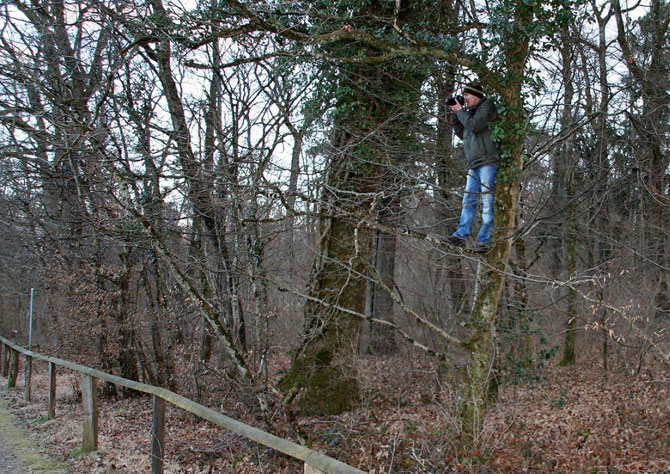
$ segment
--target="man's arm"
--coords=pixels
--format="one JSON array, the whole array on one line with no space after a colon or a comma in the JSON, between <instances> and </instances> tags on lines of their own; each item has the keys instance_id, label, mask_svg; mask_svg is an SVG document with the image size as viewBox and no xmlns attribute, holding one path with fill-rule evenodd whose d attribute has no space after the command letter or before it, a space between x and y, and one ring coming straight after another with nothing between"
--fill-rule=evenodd
<instances>
[{"instance_id":1,"label":"man's arm","mask_svg":"<svg viewBox=\"0 0 670 474\"><path fill-rule=\"evenodd\" d=\"M454 129L454 133L461 139L463 138L463 124L459 120L456 113L452 107L448 107L447 118L447 123Z\"/></svg>"},{"instance_id":2,"label":"man's arm","mask_svg":"<svg viewBox=\"0 0 670 474\"><path fill-rule=\"evenodd\" d=\"M479 106L473 115L471 115L463 109L456 114L463 130L468 130L475 134L480 133L486 129L489 123L497 118L497 111L494 104L491 101L487 100Z\"/></svg>"},{"instance_id":3,"label":"man's arm","mask_svg":"<svg viewBox=\"0 0 670 474\"><path fill-rule=\"evenodd\" d=\"M457 117L456 120L453 122L451 124L453 128L455 134L461 139L463 139L464 131L464 127L463 125Z\"/></svg>"}]
</instances>

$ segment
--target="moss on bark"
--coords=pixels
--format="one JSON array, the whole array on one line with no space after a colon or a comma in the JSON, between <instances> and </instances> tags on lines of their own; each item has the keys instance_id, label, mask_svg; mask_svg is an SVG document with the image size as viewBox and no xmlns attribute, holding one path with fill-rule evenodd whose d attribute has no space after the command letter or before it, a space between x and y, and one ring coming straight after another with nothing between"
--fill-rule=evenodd
<instances>
[{"instance_id":1,"label":"moss on bark","mask_svg":"<svg viewBox=\"0 0 670 474\"><path fill-rule=\"evenodd\" d=\"M356 361L361 329L361 320L347 313L353 311L363 315L365 302L365 280L362 276L365 262L369 255L369 234L353 225L351 219L335 218L322 221L321 255L315 263L310 298L305 307L306 321L304 342L289 371L279 384L284 393L297 393L297 409L301 415L331 415L354 409L359 405L359 386L357 378Z\"/></svg>"},{"instance_id":2,"label":"moss on bark","mask_svg":"<svg viewBox=\"0 0 670 474\"><path fill-rule=\"evenodd\" d=\"M518 74L516 82L508 84L503 96L507 111L503 114L503 135L504 153L499 162L495 209L495 223L496 229L492 251L486 257L486 262L478 276L479 290L468 327L472 330L470 338L464 345L469 354L469 360L465 370L462 391L462 402L459 413L464 437L471 444L476 443L482 431L484 418L492 394L491 390L495 352L493 348L494 329L497 322L499 304L502 293L511 250L516 221L519 189L523 164L523 131L525 127L525 117L521 105L521 80L522 74ZM523 42L514 45L514 49L524 49Z\"/></svg>"},{"instance_id":3,"label":"moss on bark","mask_svg":"<svg viewBox=\"0 0 670 474\"><path fill-rule=\"evenodd\" d=\"M353 367L348 367L332 362L333 355L330 349L323 347L316 352L303 353L294 363L289 373L281 382L282 389L289 391L302 388L297 405L300 414L317 416L332 415L355 409L359 403L359 385ZM324 363L324 358L328 358L328 363Z\"/></svg>"}]
</instances>

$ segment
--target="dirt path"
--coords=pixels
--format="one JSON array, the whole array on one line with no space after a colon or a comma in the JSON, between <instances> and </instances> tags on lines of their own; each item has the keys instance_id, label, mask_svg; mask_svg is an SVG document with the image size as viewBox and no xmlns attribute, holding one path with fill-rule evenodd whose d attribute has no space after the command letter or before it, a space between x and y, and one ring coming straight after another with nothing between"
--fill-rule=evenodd
<instances>
[{"instance_id":1,"label":"dirt path","mask_svg":"<svg viewBox=\"0 0 670 474\"><path fill-rule=\"evenodd\" d=\"M24 429L20 428L20 422L9 410L6 398L6 389L2 388L0 392L0 474L62 474L66 472L65 468L56 461L41 453L39 448Z\"/></svg>"}]
</instances>

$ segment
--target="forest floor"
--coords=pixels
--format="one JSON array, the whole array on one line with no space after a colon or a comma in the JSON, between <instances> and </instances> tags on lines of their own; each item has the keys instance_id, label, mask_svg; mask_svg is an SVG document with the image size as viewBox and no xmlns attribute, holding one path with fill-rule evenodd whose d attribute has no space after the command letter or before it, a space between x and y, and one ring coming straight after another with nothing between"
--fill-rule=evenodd
<instances>
[{"instance_id":1,"label":"forest floor","mask_svg":"<svg viewBox=\"0 0 670 474\"><path fill-rule=\"evenodd\" d=\"M371 473L631 473L670 474L670 374L659 369L630 373L608 374L606 379L601 368L578 365L571 367L547 366L516 384L506 378L500 386L500 400L490 411L477 449L465 450L456 438L455 392L437 382L435 366L405 357L362 359L360 373L364 385L362 408L338 417L300 419L301 427L310 435L315 449ZM47 369L36 363L31 404L23 401L21 384L5 394L14 413L18 415L38 443L54 457L67 464L71 473L150 473L151 398L141 397L123 399L99 398L100 426L99 451L86 455L77 455L81 440L80 395L76 376L59 375L57 419L46 421ZM301 465L173 407L168 407L165 473L302 473ZM210 381L207 387L208 399L202 403L224 410L226 414L262 428L262 423L255 419L250 402L237 394L236 386L216 386ZM291 437L291 430L286 425L279 427L280 436Z\"/></svg>"}]
</instances>

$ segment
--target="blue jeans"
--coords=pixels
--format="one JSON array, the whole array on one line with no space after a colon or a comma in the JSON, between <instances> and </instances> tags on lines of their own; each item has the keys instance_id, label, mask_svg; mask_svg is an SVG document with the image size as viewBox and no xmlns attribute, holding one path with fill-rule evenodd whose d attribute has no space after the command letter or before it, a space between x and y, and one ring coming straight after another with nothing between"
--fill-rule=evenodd
<instances>
[{"instance_id":1,"label":"blue jeans","mask_svg":"<svg viewBox=\"0 0 670 474\"><path fill-rule=\"evenodd\" d=\"M480 197L482 202L482 224L477 239L478 242L488 246L490 242L492 233L494 226L494 196L497 165L485 165L475 169L469 169L466 184L461 215L459 224L454 236L465 239L472 233L472 227L478 204Z\"/></svg>"}]
</instances>

